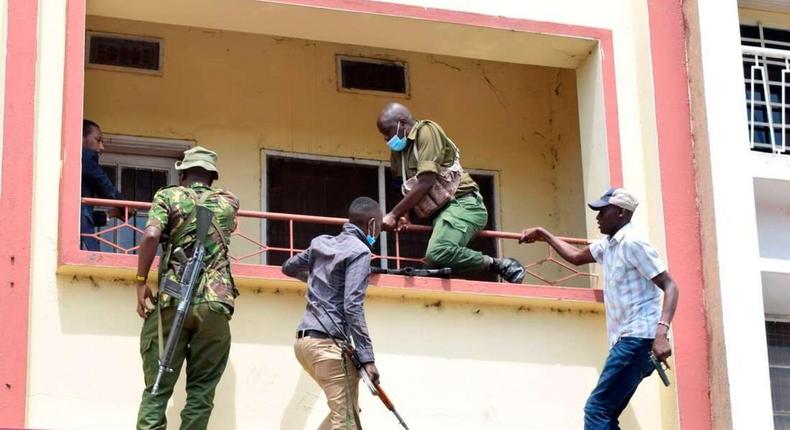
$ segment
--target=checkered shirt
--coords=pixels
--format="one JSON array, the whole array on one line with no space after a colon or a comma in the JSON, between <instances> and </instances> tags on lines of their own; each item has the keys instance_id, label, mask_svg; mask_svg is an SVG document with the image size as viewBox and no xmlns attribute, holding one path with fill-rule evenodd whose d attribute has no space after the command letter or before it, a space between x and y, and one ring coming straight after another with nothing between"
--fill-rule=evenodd
<instances>
[{"instance_id":1,"label":"checkered shirt","mask_svg":"<svg viewBox=\"0 0 790 430\"><path fill-rule=\"evenodd\" d=\"M661 291L651 280L666 270L663 262L654 248L637 236L631 223L623 227L612 237L606 237L591 244L590 249L593 257L603 267L604 289L604 297L609 341L612 346L622 337L655 338L657 325L661 315Z\"/></svg>"}]
</instances>

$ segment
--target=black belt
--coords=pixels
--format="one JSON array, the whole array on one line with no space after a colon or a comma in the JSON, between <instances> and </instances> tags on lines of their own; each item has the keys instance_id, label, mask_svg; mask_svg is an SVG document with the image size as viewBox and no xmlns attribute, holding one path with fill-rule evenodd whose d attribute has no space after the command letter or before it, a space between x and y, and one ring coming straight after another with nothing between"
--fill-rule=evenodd
<instances>
[{"instance_id":1,"label":"black belt","mask_svg":"<svg viewBox=\"0 0 790 430\"><path fill-rule=\"evenodd\" d=\"M333 338L325 333L321 331L313 330L307 329L309 330L298 330L296 335L297 339L303 338L304 337L308 337L318 339L328 339Z\"/></svg>"}]
</instances>

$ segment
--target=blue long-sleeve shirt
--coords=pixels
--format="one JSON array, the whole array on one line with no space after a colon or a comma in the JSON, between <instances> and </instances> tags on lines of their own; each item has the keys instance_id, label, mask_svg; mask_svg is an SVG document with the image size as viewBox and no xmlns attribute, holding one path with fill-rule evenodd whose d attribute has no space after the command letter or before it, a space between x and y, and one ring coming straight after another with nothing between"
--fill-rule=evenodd
<instances>
[{"instance_id":1,"label":"blue long-sleeve shirt","mask_svg":"<svg viewBox=\"0 0 790 430\"><path fill-rule=\"evenodd\" d=\"M333 323L320 308L314 309L321 319L321 324L310 310L311 303L319 303L344 332L353 338L357 352L362 363L374 362L372 342L369 335L364 312L364 302L370 270L371 250L365 241L365 234L356 226L347 222L338 236L323 235L313 239L308 249L292 257L283 264L282 270L285 275L307 282L308 286L307 296L308 304L297 330L314 330L324 332L333 337L342 337Z\"/></svg>"},{"instance_id":2,"label":"blue long-sleeve shirt","mask_svg":"<svg viewBox=\"0 0 790 430\"><path fill-rule=\"evenodd\" d=\"M81 197L95 197L107 199L122 199L122 195L115 187L99 164L99 154L96 150L82 149L82 182Z\"/></svg>"}]
</instances>

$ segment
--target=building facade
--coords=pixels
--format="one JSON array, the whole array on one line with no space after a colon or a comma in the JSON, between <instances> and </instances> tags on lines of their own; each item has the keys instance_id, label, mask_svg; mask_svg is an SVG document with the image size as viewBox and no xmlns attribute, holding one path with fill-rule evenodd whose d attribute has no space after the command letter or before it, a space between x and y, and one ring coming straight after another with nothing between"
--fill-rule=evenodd
<instances>
[{"instance_id":1,"label":"building facade","mask_svg":"<svg viewBox=\"0 0 790 430\"><path fill-rule=\"evenodd\" d=\"M786 271L784 188L790 178L785 145L784 84L790 14L774 2L627 0L503 1L499 2L295 0L188 0L126 2L115 0L0 0L4 54L0 77L2 231L0 313L0 426L15 428L122 428L134 421L143 384L139 351L140 321L134 311L135 230L145 223L145 204L158 187L177 182L172 165L184 149L198 144L219 152L220 185L239 195L243 210L232 246L234 272L242 291L232 323L233 341L229 366L218 389L211 429L299 429L316 427L327 411L320 391L295 361L292 349L295 328L304 306L304 285L281 276L278 263L316 234L333 231L351 197L368 194L390 208L399 198L388 167L389 153L375 127L376 114L387 101L402 101L419 117L438 121L460 148L463 164L480 183L489 211L489 235L476 241L477 248L530 263L530 276L519 287L483 279L423 279L374 275L366 311L384 385L411 426L435 429L580 429L585 400L596 381L608 349L598 267L569 270L541 245L519 246L509 233L538 224L584 243L599 237L593 214L584 205L610 186L625 186L642 200L633 223L660 251L682 292L673 330L674 355L670 389L653 377L643 383L620 421L625 429L785 428L783 349L790 305L782 291ZM137 215L105 226L100 253L79 249L81 118L99 122L108 140L102 166L131 203L101 203L137 208ZM426 242L418 232L383 236L376 265L413 264ZM396 428L397 423L375 398L361 394L362 417L368 428ZM168 414L174 424L185 398L178 387Z\"/></svg>"}]
</instances>

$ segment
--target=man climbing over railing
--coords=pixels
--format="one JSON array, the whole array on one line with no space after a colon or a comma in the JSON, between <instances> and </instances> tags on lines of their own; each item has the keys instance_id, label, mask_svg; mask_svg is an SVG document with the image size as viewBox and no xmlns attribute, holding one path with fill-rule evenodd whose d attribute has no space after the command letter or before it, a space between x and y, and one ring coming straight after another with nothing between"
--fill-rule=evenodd
<instances>
[{"instance_id":1,"label":"man climbing over railing","mask_svg":"<svg viewBox=\"0 0 790 430\"><path fill-rule=\"evenodd\" d=\"M461 166L459 150L437 123L429 120L415 120L407 108L399 103L390 103L379 113L376 127L384 137L391 152L391 165L393 174L403 178L402 192L404 197L383 219L383 230L394 230L409 223L411 211L420 218L432 218L433 229L424 258L430 266L439 268L450 267L454 273L467 274L489 271L497 274L507 282L521 283L526 274L525 267L513 258L497 259L466 247L477 232L483 229L489 217L477 184Z\"/></svg>"},{"instance_id":2,"label":"man climbing over railing","mask_svg":"<svg viewBox=\"0 0 790 430\"><path fill-rule=\"evenodd\" d=\"M604 238L580 249L558 238L540 226L522 231L521 242L545 241L570 263L577 265L598 262L603 267L605 307L610 350L597 385L588 399L584 409L585 430L600 430L619 429L618 418L635 392L642 379L650 375L654 368L652 357L665 364L672 351L667 335L678 303L679 290L654 248L638 236L630 222L638 203L635 197L622 188L608 190L600 199L588 204L591 209L598 212L596 219ZM664 294L663 308L661 304L661 290Z\"/></svg>"}]
</instances>

